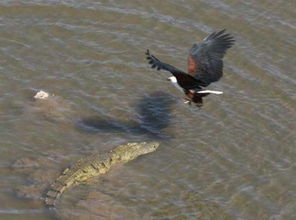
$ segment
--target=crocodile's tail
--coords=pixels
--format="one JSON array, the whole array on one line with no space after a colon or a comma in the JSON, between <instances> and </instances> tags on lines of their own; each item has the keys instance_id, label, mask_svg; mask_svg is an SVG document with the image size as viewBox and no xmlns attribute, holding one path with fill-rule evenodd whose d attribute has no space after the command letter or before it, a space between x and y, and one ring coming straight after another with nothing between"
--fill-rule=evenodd
<instances>
[{"instance_id":1,"label":"crocodile's tail","mask_svg":"<svg viewBox=\"0 0 296 220\"><path fill-rule=\"evenodd\" d=\"M55 205L56 200L60 197L63 192L72 185L73 185L73 182L63 183L63 181L60 181L59 178L50 186L50 188L46 194L45 197L45 204L50 207L56 206Z\"/></svg>"}]
</instances>

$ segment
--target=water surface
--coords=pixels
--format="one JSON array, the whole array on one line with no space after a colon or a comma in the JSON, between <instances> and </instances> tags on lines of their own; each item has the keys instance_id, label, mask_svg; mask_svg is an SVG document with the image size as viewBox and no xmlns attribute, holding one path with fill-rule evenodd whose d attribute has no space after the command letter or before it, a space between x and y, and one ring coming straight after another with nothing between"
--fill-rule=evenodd
<instances>
[{"instance_id":1,"label":"water surface","mask_svg":"<svg viewBox=\"0 0 296 220\"><path fill-rule=\"evenodd\" d=\"M25 1L1 0L0 5L0 93L0 144L0 219L55 219L57 214L43 207L42 198L45 189L58 176L62 169L70 165L80 157L96 152L109 150L119 144L132 141L161 141L161 147L157 152L138 159L82 186L66 191L58 203L58 218L69 219L105 219L111 216L116 219L189 219L295 219L296 200L295 143L295 60L296 30L295 1L216 0L128 1L87 1L69 0L59 1L39 0ZM186 70L188 49L213 31L224 28L233 34L237 42L225 57L224 77L209 88L224 91L223 96L207 96L202 110L182 104L182 94L166 81L167 74L150 69L143 54L148 49L164 61ZM41 88L59 97L58 114L34 103L31 96Z\"/></svg>"}]
</instances>

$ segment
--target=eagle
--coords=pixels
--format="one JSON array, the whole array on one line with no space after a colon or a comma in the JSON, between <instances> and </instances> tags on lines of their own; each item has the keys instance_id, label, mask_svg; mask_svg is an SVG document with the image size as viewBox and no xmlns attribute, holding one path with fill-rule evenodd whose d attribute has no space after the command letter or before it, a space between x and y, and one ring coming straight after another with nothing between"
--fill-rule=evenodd
<instances>
[{"instance_id":1,"label":"eagle","mask_svg":"<svg viewBox=\"0 0 296 220\"><path fill-rule=\"evenodd\" d=\"M203 103L202 98L210 94L221 94L224 92L203 89L210 84L219 80L223 75L223 58L226 52L226 50L233 46L235 39L229 34L224 29L210 34L199 43L193 45L189 51L188 62L188 73L184 72L169 64L163 62L151 54L149 50L146 51L146 55L149 63L152 69L163 70L169 71L173 75L167 79L170 81L185 93L185 103L191 104L192 102L196 104L196 106L201 107Z\"/></svg>"}]
</instances>

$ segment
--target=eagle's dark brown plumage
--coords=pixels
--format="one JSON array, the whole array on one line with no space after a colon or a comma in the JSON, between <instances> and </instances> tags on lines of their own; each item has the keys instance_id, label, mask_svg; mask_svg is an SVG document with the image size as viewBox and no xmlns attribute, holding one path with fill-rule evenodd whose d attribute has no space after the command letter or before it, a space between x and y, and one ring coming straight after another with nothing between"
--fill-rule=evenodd
<instances>
[{"instance_id":1,"label":"eagle's dark brown plumage","mask_svg":"<svg viewBox=\"0 0 296 220\"><path fill-rule=\"evenodd\" d=\"M171 72L175 78L177 83L183 90L189 103L193 102L200 106L202 105L202 97L212 93L216 94L220 94L220 92L202 89L207 86L213 82L218 81L222 77L223 73L223 58L227 50L233 45L235 41L233 37L229 34L225 33L225 29L218 32L214 32L207 37L201 42L197 44L193 44L192 48L189 50L188 63L188 73L182 71L171 65L162 62L154 56L150 54L149 50L147 50L146 54L150 64L152 68L156 68L158 70L165 70ZM172 82L175 79L171 79Z\"/></svg>"}]
</instances>

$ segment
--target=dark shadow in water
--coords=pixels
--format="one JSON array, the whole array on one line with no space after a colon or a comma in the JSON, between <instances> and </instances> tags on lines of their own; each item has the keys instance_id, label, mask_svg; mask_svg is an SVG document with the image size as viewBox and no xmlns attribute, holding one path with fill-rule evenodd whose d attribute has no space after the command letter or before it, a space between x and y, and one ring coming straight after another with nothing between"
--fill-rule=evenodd
<instances>
[{"instance_id":1,"label":"dark shadow in water","mask_svg":"<svg viewBox=\"0 0 296 220\"><path fill-rule=\"evenodd\" d=\"M168 139L169 137L163 133L164 129L169 126L171 117L171 105L175 103L175 98L171 95L167 93L161 92L154 92L143 97L138 103L136 107L137 115L134 122L121 121L110 118L95 116L83 118L77 123L77 128L86 132L95 133L101 132L110 133L127 133L139 135L147 135L152 138L157 139Z\"/></svg>"}]
</instances>

